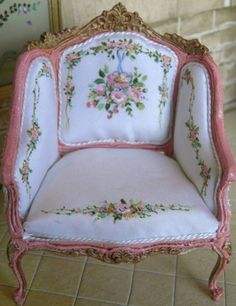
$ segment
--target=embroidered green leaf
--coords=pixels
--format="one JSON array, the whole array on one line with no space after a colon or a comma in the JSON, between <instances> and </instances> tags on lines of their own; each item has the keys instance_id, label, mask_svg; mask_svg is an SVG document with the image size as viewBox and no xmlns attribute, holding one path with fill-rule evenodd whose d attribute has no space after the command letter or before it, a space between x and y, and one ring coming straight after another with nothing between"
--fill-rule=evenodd
<instances>
[{"instance_id":1,"label":"embroidered green leaf","mask_svg":"<svg viewBox=\"0 0 236 306\"><path fill-rule=\"evenodd\" d=\"M143 110L145 107L145 105L143 103L139 102L137 103L136 104L136 105L139 110Z\"/></svg>"},{"instance_id":2,"label":"embroidered green leaf","mask_svg":"<svg viewBox=\"0 0 236 306\"><path fill-rule=\"evenodd\" d=\"M104 79L99 78L94 81L96 84L104 84L105 83Z\"/></svg>"},{"instance_id":3,"label":"embroidered green leaf","mask_svg":"<svg viewBox=\"0 0 236 306\"><path fill-rule=\"evenodd\" d=\"M106 75L109 71L109 69L108 65L105 65L104 68L104 72Z\"/></svg>"},{"instance_id":4,"label":"embroidered green leaf","mask_svg":"<svg viewBox=\"0 0 236 306\"><path fill-rule=\"evenodd\" d=\"M106 105L105 103L105 109L108 110L109 110L109 109L111 105L107 103Z\"/></svg>"},{"instance_id":5,"label":"embroidered green leaf","mask_svg":"<svg viewBox=\"0 0 236 306\"><path fill-rule=\"evenodd\" d=\"M100 103L98 105L97 104L98 110L102 110L103 109L105 105L102 103Z\"/></svg>"},{"instance_id":6,"label":"embroidered green leaf","mask_svg":"<svg viewBox=\"0 0 236 306\"><path fill-rule=\"evenodd\" d=\"M105 77L105 73L100 69L99 72L99 77L100 75L103 79Z\"/></svg>"},{"instance_id":7,"label":"embroidered green leaf","mask_svg":"<svg viewBox=\"0 0 236 306\"><path fill-rule=\"evenodd\" d=\"M126 110L129 115L133 114L132 113L132 108L128 107L127 106Z\"/></svg>"}]
</instances>

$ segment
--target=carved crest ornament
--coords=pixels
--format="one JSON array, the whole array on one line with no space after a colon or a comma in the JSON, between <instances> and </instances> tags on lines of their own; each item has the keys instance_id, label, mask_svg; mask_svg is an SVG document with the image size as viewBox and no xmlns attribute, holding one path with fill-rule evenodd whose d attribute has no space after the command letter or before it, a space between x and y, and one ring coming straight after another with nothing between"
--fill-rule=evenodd
<instances>
[{"instance_id":1,"label":"carved crest ornament","mask_svg":"<svg viewBox=\"0 0 236 306\"><path fill-rule=\"evenodd\" d=\"M39 41L31 41L24 47L28 50L35 49L49 49L54 48L74 37L79 36L83 39L85 39L102 32L113 32L130 31L142 33L148 38L156 37L165 40L179 48L188 54L197 55L195 54L203 55L209 52L208 48L200 43L197 39L187 40L176 34L165 33L164 35L160 35L144 22L137 12L128 12L124 5L118 3L110 11L105 11L99 16L95 18L85 26L81 28L75 27L66 29L61 32L53 34L54 33L43 33Z\"/></svg>"}]
</instances>

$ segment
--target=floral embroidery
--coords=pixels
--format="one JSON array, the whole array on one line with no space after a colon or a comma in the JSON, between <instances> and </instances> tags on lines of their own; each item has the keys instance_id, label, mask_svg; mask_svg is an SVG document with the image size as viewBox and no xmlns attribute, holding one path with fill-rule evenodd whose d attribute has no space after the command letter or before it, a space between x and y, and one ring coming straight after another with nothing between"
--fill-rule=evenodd
<instances>
[{"instance_id":1,"label":"floral embroidery","mask_svg":"<svg viewBox=\"0 0 236 306\"><path fill-rule=\"evenodd\" d=\"M4 10L4 12L0 13L0 27L4 25L5 22L6 24L11 15L18 13L18 15L28 15L32 12L37 11L39 4L40 6L40 1L33 1L35 2L30 1L33 3L14 3L11 5L10 5L8 9ZM28 25L32 25L32 20L27 20L26 23ZM5 1L3 0L1 0L0 3L0 4Z\"/></svg>"},{"instance_id":2,"label":"floral embroidery","mask_svg":"<svg viewBox=\"0 0 236 306\"><path fill-rule=\"evenodd\" d=\"M25 185L27 193L31 192L30 191L31 185L30 187L29 178L29 174L32 173L32 169L29 166L29 162L28 160L24 160L24 161L21 168L19 169L19 173L20 171L22 181Z\"/></svg>"},{"instance_id":3,"label":"floral embroidery","mask_svg":"<svg viewBox=\"0 0 236 306\"><path fill-rule=\"evenodd\" d=\"M26 156L20 169L19 170L21 177L22 182L25 184L26 191L29 195L30 197L30 192L31 186L29 180L29 175L34 171L29 167L30 162L30 158L34 150L36 150L39 139L42 134L38 121L38 119L36 115L37 108L38 102L39 104L40 93L39 78L41 77L45 77L52 78L51 70L47 63L44 62L35 79L35 84L32 92L33 94L33 110L31 120L31 128L27 130L27 134L29 138L29 140L27 144L27 147Z\"/></svg>"},{"instance_id":4,"label":"floral embroidery","mask_svg":"<svg viewBox=\"0 0 236 306\"><path fill-rule=\"evenodd\" d=\"M190 211L191 209L190 207L179 205L173 204L166 206L162 204L157 204L145 203L141 201L136 202L130 199L127 203L123 198L118 203L105 201L102 206L90 205L82 209L80 208L75 208L69 209L64 206L60 208L53 211L41 210L44 213L51 213L61 215L71 215L80 214L84 215L95 216L95 220L103 219L109 216L112 216L114 223L118 220L134 218L136 217L143 218L150 217L154 214L158 214L160 212L171 211L169 210L176 211Z\"/></svg>"},{"instance_id":5,"label":"floral embroidery","mask_svg":"<svg viewBox=\"0 0 236 306\"><path fill-rule=\"evenodd\" d=\"M171 57L164 55L157 51L150 51L149 49L145 49L141 44L133 42L133 39L126 39L112 40L108 39L107 42L103 41L100 45L91 48L85 51L72 52L66 56L65 61L67 69L66 83L64 87L64 91L66 98L66 104L65 111L67 127L69 127L69 123L70 119L68 110L72 108L72 99L75 93L75 86L73 83L73 68L80 62L82 57L89 55L96 55L100 53L105 53L110 60L118 60L118 65L117 70L110 73L107 64L98 73L98 77L89 87L88 101L86 103L87 108L94 107L100 110L104 110L108 112L108 119L112 118L113 114L118 113L123 107L129 116L133 116L133 110L132 106L136 106L137 110L142 110L146 107L143 102L145 98L145 94L147 90L144 83L148 77L141 73L135 68L133 72L127 72L123 70L122 65L123 61L127 57L132 60L136 59L136 56L141 53L145 54L151 58L156 62L160 62L163 70L163 76L162 83L157 87L161 97L158 105L160 114L160 126L163 110L168 100L168 80L167 76L171 67Z\"/></svg>"},{"instance_id":6,"label":"floral embroidery","mask_svg":"<svg viewBox=\"0 0 236 306\"><path fill-rule=\"evenodd\" d=\"M195 88L194 81L189 68L186 68L183 74L182 78L182 82L186 81L187 85L190 84L192 89L191 88L191 92L189 100L189 118L185 124L188 130L188 134L187 136L190 142L195 153L195 157L198 162L198 164L200 167L200 176L202 177L203 181L201 189L201 194L205 196L206 196L206 193L208 185L208 181L210 180L211 176L211 168L208 167L205 162L201 157L200 155L201 143L199 137L199 126L197 126L194 120L193 113L193 108L195 100Z\"/></svg>"},{"instance_id":7,"label":"floral embroidery","mask_svg":"<svg viewBox=\"0 0 236 306\"><path fill-rule=\"evenodd\" d=\"M98 110L102 110L105 109L108 113L107 118L111 119L114 114L119 112L119 109L124 109L129 116L133 116L133 112L132 105L135 105L137 109L142 110L146 107L142 102L145 98L144 93L148 92L143 82L147 79L147 76L140 73L136 67L134 68L134 72L129 74L121 70L120 72L116 71L109 74L109 69L107 65L105 65L104 68L99 70L99 77L89 86L90 90L88 98L87 107L97 107Z\"/></svg>"},{"instance_id":8,"label":"floral embroidery","mask_svg":"<svg viewBox=\"0 0 236 306\"><path fill-rule=\"evenodd\" d=\"M168 100L168 90L167 83L168 79L167 78L169 71L172 66L171 65L171 58L165 55L162 55L160 59L161 65L161 66L163 69L163 74L162 85L161 85L158 87L161 98L159 103L160 113L160 125L161 127L161 122L164 106L165 108L166 103Z\"/></svg>"},{"instance_id":9,"label":"floral embroidery","mask_svg":"<svg viewBox=\"0 0 236 306\"><path fill-rule=\"evenodd\" d=\"M72 106L72 97L74 96L75 92L75 86L74 86L72 81L73 79L73 74L72 76L73 70L73 68L80 62L82 57L87 55L90 53L87 51L81 51L77 52L73 52L67 55L65 59L65 64L66 62L68 73L67 71L66 83L64 89L64 91L66 98L67 103L66 104L65 110L67 122L67 126L69 127L69 119L68 108L71 108Z\"/></svg>"}]
</instances>

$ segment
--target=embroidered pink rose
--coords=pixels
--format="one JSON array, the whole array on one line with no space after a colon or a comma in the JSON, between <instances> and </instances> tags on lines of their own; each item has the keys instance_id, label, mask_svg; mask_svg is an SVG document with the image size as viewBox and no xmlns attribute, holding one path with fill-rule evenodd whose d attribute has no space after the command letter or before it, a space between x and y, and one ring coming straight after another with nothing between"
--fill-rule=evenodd
<instances>
[{"instance_id":1,"label":"embroidered pink rose","mask_svg":"<svg viewBox=\"0 0 236 306\"><path fill-rule=\"evenodd\" d=\"M139 205L139 209L142 211L145 210L146 206L144 203L142 203Z\"/></svg>"},{"instance_id":2,"label":"embroidered pink rose","mask_svg":"<svg viewBox=\"0 0 236 306\"><path fill-rule=\"evenodd\" d=\"M46 63L45 62L42 68L42 72L49 75L51 72L50 66Z\"/></svg>"},{"instance_id":3,"label":"embroidered pink rose","mask_svg":"<svg viewBox=\"0 0 236 306\"><path fill-rule=\"evenodd\" d=\"M92 107L96 107L97 105L97 103L95 101L93 102L88 101L86 104L86 105L88 108Z\"/></svg>"},{"instance_id":4,"label":"embroidered pink rose","mask_svg":"<svg viewBox=\"0 0 236 306\"><path fill-rule=\"evenodd\" d=\"M100 213L106 212L107 210L107 208L102 206L103 207L101 207L98 209Z\"/></svg>"},{"instance_id":5,"label":"embroidered pink rose","mask_svg":"<svg viewBox=\"0 0 236 306\"><path fill-rule=\"evenodd\" d=\"M142 98L142 92L141 88L133 87L134 88L129 88L128 91L128 95L130 99L136 102L140 101Z\"/></svg>"},{"instance_id":6,"label":"embroidered pink rose","mask_svg":"<svg viewBox=\"0 0 236 306\"><path fill-rule=\"evenodd\" d=\"M201 171L202 169L202 175L207 178L209 176L210 170L206 165L203 165Z\"/></svg>"},{"instance_id":7,"label":"embroidered pink rose","mask_svg":"<svg viewBox=\"0 0 236 306\"><path fill-rule=\"evenodd\" d=\"M106 89L105 85L98 85L95 89L97 95L101 96L105 94L106 90Z\"/></svg>"},{"instance_id":8,"label":"embroidered pink rose","mask_svg":"<svg viewBox=\"0 0 236 306\"><path fill-rule=\"evenodd\" d=\"M74 90L74 86L72 82L69 80L68 80L65 86L66 91L68 92L69 91L73 91Z\"/></svg>"},{"instance_id":9,"label":"embroidered pink rose","mask_svg":"<svg viewBox=\"0 0 236 306\"><path fill-rule=\"evenodd\" d=\"M122 40L115 42L113 46L120 49L125 49L127 47L127 43L124 41L120 41Z\"/></svg>"},{"instance_id":10,"label":"embroidered pink rose","mask_svg":"<svg viewBox=\"0 0 236 306\"><path fill-rule=\"evenodd\" d=\"M75 53L71 53L66 56L66 61L69 62L73 61L73 60L78 58L78 54L76 55Z\"/></svg>"},{"instance_id":11,"label":"embroidered pink rose","mask_svg":"<svg viewBox=\"0 0 236 306\"><path fill-rule=\"evenodd\" d=\"M161 94L162 98L167 98L168 96L168 88L166 86L162 86L161 90Z\"/></svg>"},{"instance_id":12,"label":"embroidered pink rose","mask_svg":"<svg viewBox=\"0 0 236 306\"><path fill-rule=\"evenodd\" d=\"M28 174L30 171L29 162L26 160L25 160L22 165L21 169L21 173L24 174Z\"/></svg>"},{"instance_id":13,"label":"embroidered pink rose","mask_svg":"<svg viewBox=\"0 0 236 306\"><path fill-rule=\"evenodd\" d=\"M190 141L193 142L195 141L197 137L195 131L191 130L193 131L190 131L188 136Z\"/></svg>"},{"instance_id":14,"label":"embroidered pink rose","mask_svg":"<svg viewBox=\"0 0 236 306\"><path fill-rule=\"evenodd\" d=\"M120 203L121 204L116 204L115 207L116 211L122 213L127 213L131 211L131 209L129 205L128 204L124 204Z\"/></svg>"},{"instance_id":15,"label":"embroidered pink rose","mask_svg":"<svg viewBox=\"0 0 236 306\"><path fill-rule=\"evenodd\" d=\"M33 140L37 140L41 134L41 132L37 129L34 127L32 127L29 131L29 132L31 136L32 141Z\"/></svg>"},{"instance_id":16,"label":"embroidered pink rose","mask_svg":"<svg viewBox=\"0 0 236 306\"><path fill-rule=\"evenodd\" d=\"M111 98L115 103L119 104L124 103L127 99L127 95L124 93L120 91L114 90L111 94Z\"/></svg>"},{"instance_id":17,"label":"embroidered pink rose","mask_svg":"<svg viewBox=\"0 0 236 306\"><path fill-rule=\"evenodd\" d=\"M108 75L107 80L108 84L116 88L128 88L129 86L130 77L128 73L124 72L123 73L119 73L116 71Z\"/></svg>"},{"instance_id":18,"label":"embroidered pink rose","mask_svg":"<svg viewBox=\"0 0 236 306\"><path fill-rule=\"evenodd\" d=\"M172 61L171 57L164 55L161 56L161 60L164 64L168 65L171 64L171 59Z\"/></svg>"}]
</instances>

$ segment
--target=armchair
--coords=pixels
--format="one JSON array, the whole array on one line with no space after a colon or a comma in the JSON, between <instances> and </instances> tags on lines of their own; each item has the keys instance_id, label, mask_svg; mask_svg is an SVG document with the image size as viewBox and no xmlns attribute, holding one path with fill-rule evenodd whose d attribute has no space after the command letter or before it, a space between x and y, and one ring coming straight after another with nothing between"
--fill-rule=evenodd
<instances>
[{"instance_id":1,"label":"armchair","mask_svg":"<svg viewBox=\"0 0 236 306\"><path fill-rule=\"evenodd\" d=\"M212 298L217 301L223 294L223 289L218 287L217 282L230 258L230 209L228 201L228 186L236 177L236 166L224 134L222 89L218 69L205 46L194 40L188 41L175 34L159 35L142 21L138 14L128 12L123 5L118 4L109 11L105 11L82 29L75 28L56 34L47 34L41 41L29 43L17 62L15 78L9 131L3 160L2 175L7 201L7 214L11 237L8 248L10 264L19 282L19 287L14 294L15 303L23 304L26 285L20 262L22 257L28 250L39 249L67 254L86 255L111 263L136 262L151 254L163 253L177 255L196 248L209 248L216 252L219 258L209 279L209 287Z\"/></svg>"}]
</instances>

